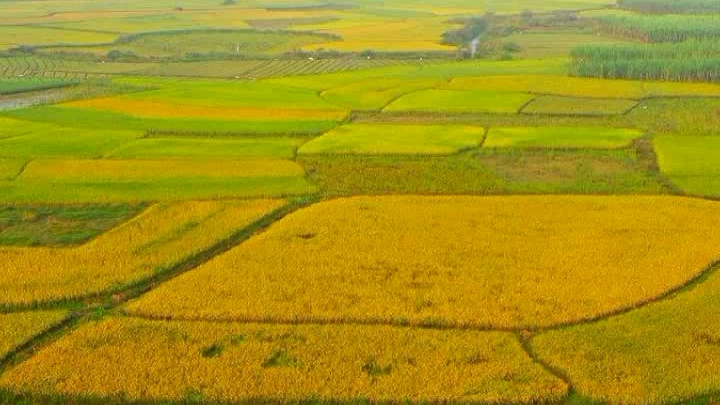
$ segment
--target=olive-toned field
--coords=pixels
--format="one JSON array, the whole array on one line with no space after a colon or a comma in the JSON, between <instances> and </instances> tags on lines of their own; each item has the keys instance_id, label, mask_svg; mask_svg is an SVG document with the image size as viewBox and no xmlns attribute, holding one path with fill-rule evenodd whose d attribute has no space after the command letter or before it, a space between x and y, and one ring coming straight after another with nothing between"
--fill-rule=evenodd
<instances>
[{"instance_id":1,"label":"olive-toned field","mask_svg":"<svg viewBox=\"0 0 720 405\"><path fill-rule=\"evenodd\" d=\"M717 304L720 287L720 54L717 4L704 0L496 0L204 1L4 0L0 12L0 405L361 404L414 404L711 405L720 401L720 334Z\"/></svg>"}]
</instances>

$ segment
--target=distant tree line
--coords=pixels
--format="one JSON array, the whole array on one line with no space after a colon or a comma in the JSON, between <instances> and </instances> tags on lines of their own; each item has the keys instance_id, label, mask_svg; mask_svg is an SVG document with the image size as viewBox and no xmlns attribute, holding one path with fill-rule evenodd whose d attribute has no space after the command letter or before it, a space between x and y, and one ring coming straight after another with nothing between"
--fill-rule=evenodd
<instances>
[{"instance_id":1,"label":"distant tree line","mask_svg":"<svg viewBox=\"0 0 720 405\"><path fill-rule=\"evenodd\" d=\"M629 10L647 13L694 13L698 14L703 13L716 13L720 12L720 1L714 0L684 0L680 1L676 0L618 0L617 4L619 8Z\"/></svg>"},{"instance_id":2,"label":"distant tree line","mask_svg":"<svg viewBox=\"0 0 720 405\"><path fill-rule=\"evenodd\" d=\"M488 22L486 18L482 17L475 17L466 21L463 27L458 29L447 31L442 35L442 43L450 45L460 46L467 45L480 36L488 29Z\"/></svg>"},{"instance_id":3,"label":"distant tree line","mask_svg":"<svg viewBox=\"0 0 720 405\"><path fill-rule=\"evenodd\" d=\"M716 42L703 42L691 41L679 44L657 44L587 45L575 48L571 53L571 63L569 69L569 73L574 76L606 78L611 79L628 79L674 81L703 82L720 82L720 44Z\"/></svg>"}]
</instances>

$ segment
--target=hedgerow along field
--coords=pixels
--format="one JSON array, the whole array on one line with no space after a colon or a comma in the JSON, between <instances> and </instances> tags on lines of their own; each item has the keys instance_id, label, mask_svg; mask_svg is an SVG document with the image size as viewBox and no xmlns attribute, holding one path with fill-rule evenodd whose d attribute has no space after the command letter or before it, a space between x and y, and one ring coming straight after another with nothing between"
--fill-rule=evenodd
<instances>
[{"instance_id":1,"label":"hedgerow along field","mask_svg":"<svg viewBox=\"0 0 720 405\"><path fill-rule=\"evenodd\" d=\"M451 1L413 0L273 3L262 0L121 2L5 0L0 17L0 404L379 403L566 404L710 404L720 401L715 296L720 257L719 222L720 51L717 4L701 0L593 0Z\"/></svg>"}]
</instances>

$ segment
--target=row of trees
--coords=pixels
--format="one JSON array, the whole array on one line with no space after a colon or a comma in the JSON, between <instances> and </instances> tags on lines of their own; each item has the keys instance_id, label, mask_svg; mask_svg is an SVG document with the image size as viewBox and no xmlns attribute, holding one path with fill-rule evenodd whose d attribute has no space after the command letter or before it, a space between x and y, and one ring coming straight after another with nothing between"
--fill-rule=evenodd
<instances>
[{"instance_id":1,"label":"row of trees","mask_svg":"<svg viewBox=\"0 0 720 405\"><path fill-rule=\"evenodd\" d=\"M716 13L720 12L720 2L716 0L617 0L618 8L646 13L695 13L699 14L704 13Z\"/></svg>"},{"instance_id":2,"label":"row of trees","mask_svg":"<svg viewBox=\"0 0 720 405\"><path fill-rule=\"evenodd\" d=\"M703 82L713 82L720 81L720 45L711 43L690 42L681 44L662 44L654 45L630 44L610 46L604 45L589 45L576 48L571 53L571 63L568 72L573 76L621 79Z\"/></svg>"},{"instance_id":3,"label":"row of trees","mask_svg":"<svg viewBox=\"0 0 720 405\"><path fill-rule=\"evenodd\" d=\"M609 15L597 17L598 29L604 33L616 36L629 37L652 43L667 42L682 42L690 40L699 40L715 38L720 38L720 15L663 15L659 16L651 15L619 14L621 15Z\"/></svg>"},{"instance_id":4,"label":"row of trees","mask_svg":"<svg viewBox=\"0 0 720 405\"><path fill-rule=\"evenodd\" d=\"M458 29L448 31L442 34L442 42L446 44L460 46L469 44L484 33L488 28L488 22L486 18L480 17L478 18L472 18L466 21L463 27Z\"/></svg>"}]
</instances>

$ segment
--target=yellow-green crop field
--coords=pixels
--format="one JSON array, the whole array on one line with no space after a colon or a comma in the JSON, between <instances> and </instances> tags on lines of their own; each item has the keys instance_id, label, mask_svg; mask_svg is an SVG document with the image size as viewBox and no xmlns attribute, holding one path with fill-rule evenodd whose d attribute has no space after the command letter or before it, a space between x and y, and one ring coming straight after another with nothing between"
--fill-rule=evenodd
<instances>
[{"instance_id":1,"label":"yellow-green crop field","mask_svg":"<svg viewBox=\"0 0 720 405\"><path fill-rule=\"evenodd\" d=\"M184 260L200 253L210 246L231 236L241 228L281 205L280 201L260 200L249 202L189 202L155 205L131 221L80 247L70 249L54 248L3 248L0 252L3 268L0 283L3 293L0 304L8 306L76 298L118 288L122 286L167 270Z\"/></svg>"},{"instance_id":2,"label":"yellow-green crop field","mask_svg":"<svg viewBox=\"0 0 720 405\"><path fill-rule=\"evenodd\" d=\"M416 125L360 124L352 124L338 127L320 137L305 144L298 150L298 154L453 154L463 149L474 148L481 144L487 131L481 127L462 125L444 125L440 126Z\"/></svg>"},{"instance_id":3,"label":"yellow-green crop field","mask_svg":"<svg viewBox=\"0 0 720 405\"><path fill-rule=\"evenodd\" d=\"M268 405L443 405L712 405L720 403L720 54L719 4L709 0L345 0L341 1L199 0L1 0L0 5L0 405Z\"/></svg>"},{"instance_id":4,"label":"yellow-green crop field","mask_svg":"<svg viewBox=\"0 0 720 405\"><path fill-rule=\"evenodd\" d=\"M2 329L0 329L0 358L4 357L19 346L26 342L34 336L59 323L68 315L62 311L36 311L34 312L24 312L5 314L0 315L0 325L2 325Z\"/></svg>"},{"instance_id":5,"label":"yellow-green crop field","mask_svg":"<svg viewBox=\"0 0 720 405\"><path fill-rule=\"evenodd\" d=\"M165 399L184 400L190 391L207 401L283 398L290 401L307 399L351 401L360 399L387 401L399 397L412 401L466 401L493 402L504 400L523 403L561 398L567 389L566 384L542 369L525 354L512 334L495 332L416 330L383 326L297 326L148 321L133 319L115 318L85 326L47 349L31 362L13 370L0 379L0 385L24 391L50 386L58 393L110 397L122 393L130 400ZM89 374L84 377L74 371L80 366ZM155 382L147 387L147 380Z\"/></svg>"},{"instance_id":6,"label":"yellow-green crop field","mask_svg":"<svg viewBox=\"0 0 720 405\"><path fill-rule=\"evenodd\" d=\"M359 197L318 204L289 216L258 237L155 290L128 307L131 313L161 318L252 321L422 324L509 329L545 327L593 318L652 299L693 277L720 255L713 231L720 220L718 203L674 197ZM213 307L205 304L209 293L216 295ZM564 255L554 253L563 248Z\"/></svg>"}]
</instances>

